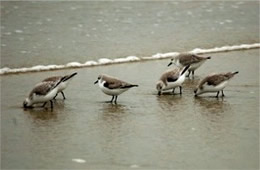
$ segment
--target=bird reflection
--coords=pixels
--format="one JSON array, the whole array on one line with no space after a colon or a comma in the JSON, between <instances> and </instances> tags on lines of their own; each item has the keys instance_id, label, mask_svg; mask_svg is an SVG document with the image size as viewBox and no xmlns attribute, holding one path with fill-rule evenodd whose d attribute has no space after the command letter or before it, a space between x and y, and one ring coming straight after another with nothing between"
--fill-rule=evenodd
<instances>
[{"instance_id":1,"label":"bird reflection","mask_svg":"<svg viewBox=\"0 0 260 170\"><path fill-rule=\"evenodd\" d=\"M230 104L223 100L223 98L217 99L215 97L210 98L206 98L200 97L202 98L196 98L195 101L195 105L199 105L200 112L201 114L209 117L212 121L216 119L217 118L223 117L225 114L222 113L229 111L227 110L230 110Z\"/></svg>"},{"instance_id":2,"label":"bird reflection","mask_svg":"<svg viewBox=\"0 0 260 170\"><path fill-rule=\"evenodd\" d=\"M116 157L117 157L117 153L120 153L123 147L122 144L122 137L128 134L128 130L127 125L123 126L125 122L129 122L127 111L128 111L127 107L124 105L118 104L116 105L112 104L104 103L100 110L99 117L100 115L99 124L99 129L100 129L102 133L101 132L100 136L103 139L99 141L100 147L105 152L106 152L110 153L108 158L111 162L115 161Z\"/></svg>"},{"instance_id":3,"label":"bird reflection","mask_svg":"<svg viewBox=\"0 0 260 170\"><path fill-rule=\"evenodd\" d=\"M126 110L126 106L121 104L115 104L117 105L105 103L104 105L103 103L103 108L101 110L103 119L109 119L118 118L122 116L122 114L123 116Z\"/></svg>"},{"instance_id":4,"label":"bird reflection","mask_svg":"<svg viewBox=\"0 0 260 170\"><path fill-rule=\"evenodd\" d=\"M53 120L57 119L57 115L64 110L64 101L62 100L55 100L55 107L52 109L46 105L47 106L43 107L39 106L31 109L24 109L24 113L28 115L30 118L34 120L34 122L42 121Z\"/></svg>"},{"instance_id":5,"label":"bird reflection","mask_svg":"<svg viewBox=\"0 0 260 170\"><path fill-rule=\"evenodd\" d=\"M179 110L178 107L179 109L182 105L182 103L183 101L181 96L176 96L171 94L173 93L166 94L168 93L164 94L166 93L163 94L165 95L157 96L157 100L162 110L166 111Z\"/></svg>"}]
</instances>

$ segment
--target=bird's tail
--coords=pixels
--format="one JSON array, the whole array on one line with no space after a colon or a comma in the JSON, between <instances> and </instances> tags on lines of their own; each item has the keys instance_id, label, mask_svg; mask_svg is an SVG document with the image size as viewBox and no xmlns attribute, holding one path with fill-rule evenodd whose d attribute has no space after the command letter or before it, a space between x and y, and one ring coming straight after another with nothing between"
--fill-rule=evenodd
<instances>
[{"instance_id":1,"label":"bird's tail","mask_svg":"<svg viewBox=\"0 0 260 170\"><path fill-rule=\"evenodd\" d=\"M134 85L130 84L131 85L127 85L122 88L127 88L138 87L138 85Z\"/></svg>"},{"instance_id":2,"label":"bird's tail","mask_svg":"<svg viewBox=\"0 0 260 170\"><path fill-rule=\"evenodd\" d=\"M235 72L231 73L234 75L239 73L239 71L237 71Z\"/></svg>"},{"instance_id":3,"label":"bird's tail","mask_svg":"<svg viewBox=\"0 0 260 170\"><path fill-rule=\"evenodd\" d=\"M77 72L73 73L74 74L64 76L62 81L64 82L70 79L76 75L77 75Z\"/></svg>"},{"instance_id":4,"label":"bird's tail","mask_svg":"<svg viewBox=\"0 0 260 170\"><path fill-rule=\"evenodd\" d=\"M56 88L59 84L63 82L66 77L65 75L64 77L63 77L54 85L52 89Z\"/></svg>"},{"instance_id":5,"label":"bird's tail","mask_svg":"<svg viewBox=\"0 0 260 170\"><path fill-rule=\"evenodd\" d=\"M188 66L185 66L181 73L181 75L185 74L185 72L189 69L190 65L186 65Z\"/></svg>"},{"instance_id":6,"label":"bird's tail","mask_svg":"<svg viewBox=\"0 0 260 170\"><path fill-rule=\"evenodd\" d=\"M67 75L63 77L57 82L53 88L53 89L57 87L60 83L64 82L70 79L76 75L77 75L77 72L74 73L70 75Z\"/></svg>"}]
</instances>

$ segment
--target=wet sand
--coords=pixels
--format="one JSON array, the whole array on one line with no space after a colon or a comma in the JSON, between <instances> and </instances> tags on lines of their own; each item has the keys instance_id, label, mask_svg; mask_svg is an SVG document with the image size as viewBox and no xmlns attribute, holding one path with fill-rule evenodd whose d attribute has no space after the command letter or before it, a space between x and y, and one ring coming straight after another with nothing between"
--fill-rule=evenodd
<instances>
[{"instance_id":1,"label":"wet sand","mask_svg":"<svg viewBox=\"0 0 260 170\"><path fill-rule=\"evenodd\" d=\"M1 76L1 169L8 169L92 169L130 169L134 168L147 169L175 169L179 168L186 169L259 169L259 49L211 54L212 58L196 71L195 79L187 79L183 87L183 94L156 96L155 84L163 71L167 69L168 60L161 60L127 64L112 65L79 69ZM48 108L25 109L21 108L24 99L35 84L46 77L53 75L61 75L77 71L78 75L72 80L70 86L64 91L67 98L64 102L60 94L56 100L53 111ZM211 72L224 72L226 71L240 71L231 81L225 90L226 97L217 99L207 94L195 99L192 91L199 79ZM117 105L105 103L112 98L103 94L98 87L93 84L100 72L115 76L130 82L139 84L139 88L134 88L119 96ZM71 160L76 158L83 159L86 163L78 163Z\"/></svg>"}]
</instances>

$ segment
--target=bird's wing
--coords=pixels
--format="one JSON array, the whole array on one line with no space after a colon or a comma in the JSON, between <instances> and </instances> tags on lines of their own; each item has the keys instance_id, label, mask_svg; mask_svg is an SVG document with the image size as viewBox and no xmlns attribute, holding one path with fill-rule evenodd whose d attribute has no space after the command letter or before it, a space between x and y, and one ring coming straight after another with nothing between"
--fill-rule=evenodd
<instances>
[{"instance_id":1,"label":"bird's wing","mask_svg":"<svg viewBox=\"0 0 260 170\"><path fill-rule=\"evenodd\" d=\"M44 95L42 96L46 95L49 91L51 91L56 84L55 82L51 81L49 81L45 82L47 81L39 83L33 88L33 89L30 93L29 97L31 97L34 95L32 94L40 95Z\"/></svg>"},{"instance_id":2,"label":"bird's wing","mask_svg":"<svg viewBox=\"0 0 260 170\"><path fill-rule=\"evenodd\" d=\"M58 81L63 77L61 76L51 76L53 77L49 77L43 80L43 82L50 81Z\"/></svg>"},{"instance_id":3,"label":"bird's wing","mask_svg":"<svg viewBox=\"0 0 260 170\"><path fill-rule=\"evenodd\" d=\"M200 88L202 88L204 84L208 83L206 84L208 85L216 86L218 85L224 81L228 80L228 78L224 75L226 74L212 74L210 75L209 75L206 77L201 81L200 80L199 87Z\"/></svg>"},{"instance_id":4,"label":"bird's wing","mask_svg":"<svg viewBox=\"0 0 260 170\"><path fill-rule=\"evenodd\" d=\"M180 56L179 59L181 64L184 65L188 65L192 64L197 63L205 59L206 58L202 57L192 54L184 54Z\"/></svg>"},{"instance_id":5,"label":"bird's wing","mask_svg":"<svg viewBox=\"0 0 260 170\"><path fill-rule=\"evenodd\" d=\"M207 81L207 84L210 85L216 86L217 85L223 82L224 81L228 80L228 78L223 74L215 74L217 75L210 76Z\"/></svg>"},{"instance_id":6,"label":"bird's wing","mask_svg":"<svg viewBox=\"0 0 260 170\"><path fill-rule=\"evenodd\" d=\"M105 76L103 78L105 82L104 85L106 87L110 89L125 88L129 88L127 87L133 86L131 84L123 81L116 78Z\"/></svg>"},{"instance_id":7,"label":"bird's wing","mask_svg":"<svg viewBox=\"0 0 260 170\"><path fill-rule=\"evenodd\" d=\"M180 69L179 68L175 68L175 69L167 71L162 75L160 79L167 85L167 82L172 82L176 81L179 77L179 73Z\"/></svg>"}]
</instances>

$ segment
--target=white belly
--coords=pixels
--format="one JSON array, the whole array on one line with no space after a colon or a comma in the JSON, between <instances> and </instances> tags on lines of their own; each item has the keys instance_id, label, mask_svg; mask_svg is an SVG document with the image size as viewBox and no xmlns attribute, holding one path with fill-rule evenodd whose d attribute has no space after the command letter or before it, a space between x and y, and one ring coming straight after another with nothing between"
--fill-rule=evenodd
<instances>
[{"instance_id":1,"label":"white belly","mask_svg":"<svg viewBox=\"0 0 260 170\"><path fill-rule=\"evenodd\" d=\"M192 71L193 71L200 67L205 61L204 59L203 61L201 61L197 63L191 64L189 69L187 70Z\"/></svg>"},{"instance_id":2,"label":"white belly","mask_svg":"<svg viewBox=\"0 0 260 170\"><path fill-rule=\"evenodd\" d=\"M203 91L206 92L217 92L223 90L226 86L228 82L229 81L225 81L219 84L220 85L214 86L204 85L203 87Z\"/></svg>"},{"instance_id":3,"label":"white belly","mask_svg":"<svg viewBox=\"0 0 260 170\"><path fill-rule=\"evenodd\" d=\"M124 92L128 90L130 88L126 88L120 89L122 88L116 89L109 89L103 86L104 85L99 85L99 86L101 89L105 94L113 96L117 96Z\"/></svg>"},{"instance_id":4,"label":"white belly","mask_svg":"<svg viewBox=\"0 0 260 170\"><path fill-rule=\"evenodd\" d=\"M165 87L161 90L165 91L168 90L181 86L182 84L185 80L185 74L181 75L183 76L180 76L178 80L174 82L169 82L166 87Z\"/></svg>"},{"instance_id":5,"label":"white belly","mask_svg":"<svg viewBox=\"0 0 260 170\"><path fill-rule=\"evenodd\" d=\"M117 96L126 91L127 90L129 89L108 89L104 87L101 89L105 94L113 96Z\"/></svg>"},{"instance_id":6,"label":"white belly","mask_svg":"<svg viewBox=\"0 0 260 170\"><path fill-rule=\"evenodd\" d=\"M67 86L68 85L68 81L64 82L63 82L59 84L58 88L58 92L60 92L64 90Z\"/></svg>"},{"instance_id":7,"label":"white belly","mask_svg":"<svg viewBox=\"0 0 260 170\"><path fill-rule=\"evenodd\" d=\"M48 93L48 94L44 96L40 95L34 95L33 98L33 103L43 103L49 101L53 99L57 93L58 89L56 89L58 88L54 89Z\"/></svg>"}]
</instances>

